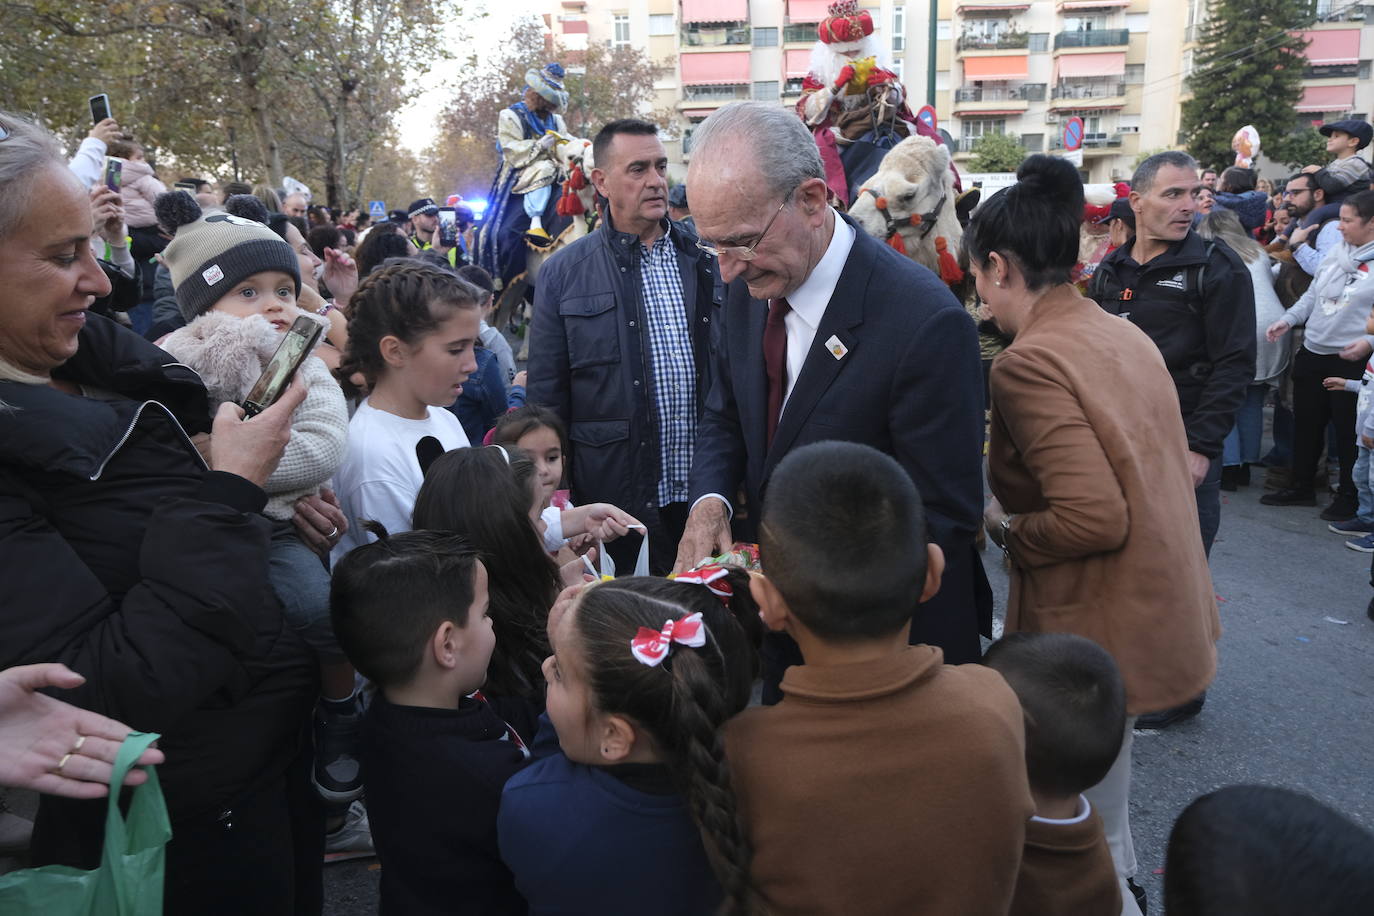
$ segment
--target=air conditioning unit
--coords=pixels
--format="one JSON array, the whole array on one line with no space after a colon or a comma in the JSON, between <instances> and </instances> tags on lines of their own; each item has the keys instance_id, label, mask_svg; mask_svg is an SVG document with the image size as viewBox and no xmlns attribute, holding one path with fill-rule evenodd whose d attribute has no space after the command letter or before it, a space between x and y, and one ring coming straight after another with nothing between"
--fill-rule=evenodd
<instances>
[{"instance_id":1,"label":"air conditioning unit","mask_svg":"<svg viewBox=\"0 0 1374 916\"><path fill-rule=\"evenodd\" d=\"M1047 111L1044 116L1045 123L1059 123L1060 119L1059 113L1055 111Z\"/></svg>"}]
</instances>

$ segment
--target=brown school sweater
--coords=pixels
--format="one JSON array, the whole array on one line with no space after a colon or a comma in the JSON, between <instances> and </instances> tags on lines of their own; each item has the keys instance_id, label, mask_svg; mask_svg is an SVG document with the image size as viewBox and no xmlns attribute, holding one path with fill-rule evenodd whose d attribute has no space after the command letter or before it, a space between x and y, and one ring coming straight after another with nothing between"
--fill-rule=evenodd
<instances>
[{"instance_id":1,"label":"brown school sweater","mask_svg":"<svg viewBox=\"0 0 1374 916\"><path fill-rule=\"evenodd\" d=\"M932 914L936 916L1005 916L1011 903L1027 822L1033 808L1025 773L1023 719L1018 700L998 673L979 665L945 666L940 649L918 644L876 663L829 666L806 665L788 668L781 685L785 698L775 707L747 709L726 726L727 753L744 823L755 848L751 876L771 914Z\"/></svg>"},{"instance_id":2,"label":"brown school sweater","mask_svg":"<svg viewBox=\"0 0 1374 916\"><path fill-rule=\"evenodd\" d=\"M1101 820L1096 811L1090 811L1088 817L1076 823L1049 823L1032 819L1027 825L1024 852L1010 916L1116 916L1122 911L1119 884Z\"/></svg>"}]
</instances>

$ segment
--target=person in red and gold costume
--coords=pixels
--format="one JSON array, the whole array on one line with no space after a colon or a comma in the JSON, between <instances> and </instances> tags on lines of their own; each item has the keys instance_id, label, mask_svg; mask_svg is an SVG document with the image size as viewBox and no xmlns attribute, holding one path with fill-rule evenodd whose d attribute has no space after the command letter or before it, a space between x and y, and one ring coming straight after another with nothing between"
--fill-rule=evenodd
<instances>
[{"instance_id":1,"label":"person in red and gold costume","mask_svg":"<svg viewBox=\"0 0 1374 916\"><path fill-rule=\"evenodd\" d=\"M818 41L814 47L797 110L815 136L825 167L827 184L834 199L844 208L852 202L851 191L876 170L882 151L914 132L941 143L940 133L914 117L907 104L906 93L875 35L871 12L858 9L857 0L837 0L828 6L828 17L817 25Z\"/></svg>"}]
</instances>

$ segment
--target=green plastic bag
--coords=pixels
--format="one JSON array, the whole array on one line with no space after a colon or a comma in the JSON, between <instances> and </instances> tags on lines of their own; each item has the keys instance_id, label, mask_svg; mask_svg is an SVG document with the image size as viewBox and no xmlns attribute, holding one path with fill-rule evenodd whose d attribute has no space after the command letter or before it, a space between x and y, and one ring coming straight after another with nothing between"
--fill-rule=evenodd
<instances>
[{"instance_id":1,"label":"green plastic bag","mask_svg":"<svg viewBox=\"0 0 1374 916\"><path fill-rule=\"evenodd\" d=\"M154 767L148 766L148 781L134 789L127 819L121 815L118 802L119 790L112 788L108 803L104 847L100 867L90 872L58 864L23 870L0 877L0 913L10 916L156 916L163 911L165 847L171 837L170 821ZM111 786L120 786L134 761L159 737L156 733L131 733L122 744L112 771Z\"/></svg>"}]
</instances>

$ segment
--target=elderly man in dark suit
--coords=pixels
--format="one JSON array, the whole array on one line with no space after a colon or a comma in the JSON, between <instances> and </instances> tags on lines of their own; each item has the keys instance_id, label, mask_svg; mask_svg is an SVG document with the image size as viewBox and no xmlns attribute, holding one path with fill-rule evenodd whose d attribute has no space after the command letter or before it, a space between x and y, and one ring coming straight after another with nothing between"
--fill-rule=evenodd
<instances>
[{"instance_id":1,"label":"elderly man in dark suit","mask_svg":"<svg viewBox=\"0 0 1374 916\"><path fill-rule=\"evenodd\" d=\"M717 325L715 372L698 433L690 483L691 510L678 554L678 567L689 566L731 542L732 501L742 486L750 510L738 533L751 540L771 472L789 449L820 440L859 441L889 453L908 471L925 501L931 537L944 551L948 563L940 593L918 609L914 595L912 641L939 645L950 663L974 662L980 655L979 632L990 632L992 596L973 540L982 514L983 391L976 331L967 313L934 274L869 237L829 206L822 163L814 141L794 113L774 106L744 102L719 109L695 132L688 182L702 247L719 256L720 277L730 285ZM794 646L773 646L764 655L774 684L786 665L802 663ZM835 550L863 550L863 544L835 544Z\"/></svg>"}]
</instances>

